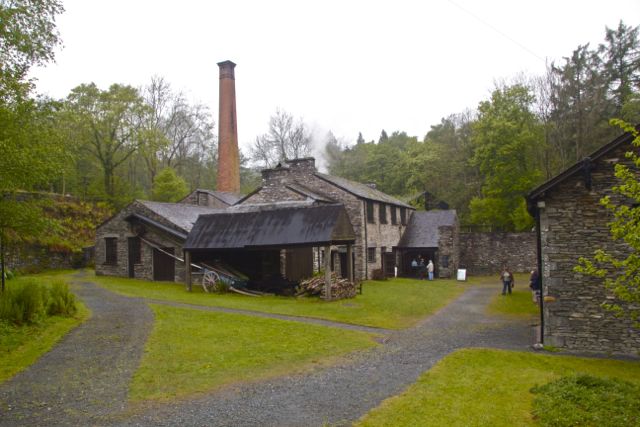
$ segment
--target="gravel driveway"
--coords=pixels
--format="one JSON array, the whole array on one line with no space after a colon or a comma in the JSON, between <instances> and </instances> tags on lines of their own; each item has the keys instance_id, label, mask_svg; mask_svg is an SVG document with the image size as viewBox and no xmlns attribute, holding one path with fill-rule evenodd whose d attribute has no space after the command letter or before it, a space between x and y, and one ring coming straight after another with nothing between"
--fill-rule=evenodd
<instances>
[{"instance_id":1,"label":"gravel driveway","mask_svg":"<svg viewBox=\"0 0 640 427\"><path fill-rule=\"evenodd\" d=\"M137 415L120 424L135 426L296 426L349 425L387 398L401 392L440 359L456 349L467 347L489 347L519 350L528 350L532 342L532 329L526 322L490 317L483 313L486 305L497 289L486 287L476 287L469 290L454 302L415 327L388 335L385 344L372 351L353 355L339 365L310 374L286 377L260 383L241 386L211 394L201 399L171 404L158 405L145 413Z\"/></svg>"},{"instance_id":2,"label":"gravel driveway","mask_svg":"<svg viewBox=\"0 0 640 427\"><path fill-rule=\"evenodd\" d=\"M92 283L71 286L73 290L93 312L91 318L65 336L53 349L28 368L0 386L0 426L53 426L57 425L80 426L103 424L106 416L122 410L126 404L128 386L141 358L143 347L153 324L153 313L143 300L124 297L105 290Z\"/></svg>"},{"instance_id":3,"label":"gravel driveway","mask_svg":"<svg viewBox=\"0 0 640 427\"><path fill-rule=\"evenodd\" d=\"M487 316L483 310L496 289L487 287L473 287L451 304L413 328L385 334L384 344L373 350L349 355L338 365L313 372L250 384L242 384L195 399L152 405L133 415L125 411L127 386L142 354L142 347L152 326L153 315L143 300L119 296L86 282L75 290L93 311L93 317L68 335L63 341L31 367L0 387L0 425L101 425L156 426L296 426L349 425L387 398L399 393L442 358L454 350L465 347L486 347L527 350L532 342L531 327L525 322Z\"/></svg>"}]
</instances>

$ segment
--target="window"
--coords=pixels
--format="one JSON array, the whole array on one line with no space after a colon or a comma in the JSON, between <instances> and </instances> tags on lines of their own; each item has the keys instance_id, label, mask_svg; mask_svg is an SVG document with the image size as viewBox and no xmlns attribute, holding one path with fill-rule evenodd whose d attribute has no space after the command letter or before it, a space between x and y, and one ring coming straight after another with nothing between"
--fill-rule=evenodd
<instances>
[{"instance_id":1,"label":"window","mask_svg":"<svg viewBox=\"0 0 640 427\"><path fill-rule=\"evenodd\" d=\"M110 238L105 238L105 264L112 265L117 265L117 238L113 237L108 237Z\"/></svg>"},{"instance_id":2,"label":"window","mask_svg":"<svg viewBox=\"0 0 640 427\"><path fill-rule=\"evenodd\" d=\"M381 256L387 252L386 248L387 249L385 246L382 246L380 252L381 250Z\"/></svg>"},{"instance_id":3,"label":"window","mask_svg":"<svg viewBox=\"0 0 640 427\"><path fill-rule=\"evenodd\" d=\"M374 203L371 201L366 201L367 223L375 223L374 214Z\"/></svg>"},{"instance_id":4,"label":"window","mask_svg":"<svg viewBox=\"0 0 640 427\"><path fill-rule=\"evenodd\" d=\"M387 213L386 205L382 203L380 203L379 206L379 216L380 224L386 224L387 222L387 218L386 211Z\"/></svg>"},{"instance_id":5,"label":"window","mask_svg":"<svg viewBox=\"0 0 640 427\"><path fill-rule=\"evenodd\" d=\"M367 250L367 257L368 263L375 263L376 261L376 248L374 247L369 247Z\"/></svg>"},{"instance_id":6,"label":"window","mask_svg":"<svg viewBox=\"0 0 640 427\"><path fill-rule=\"evenodd\" d=\"M391 212L391 223L394 225L398 224L397 223L397 207L395 206L390 206Z\"/></svg>"},{"instance_id":7,"label":"window","mask_svg":"<svg viewBox=\"0 0 640 427\"><path fill-rule=\"evenodd\" d=\"M129 237L128 241L129 249L129 258L133 264L141 264L141 241L139 237Z\"/></svg>"},{"instance_id":8,"label":"window","mask_svg":"<svg viewBox=\"0 0 640 427\"><path fill-rule=\"evenodd\" d=\"M449 266L449 255L442 255L440 258L440 262L443 268L448 268Z\"/></svg>"},{"instance_id":9,"label":"window","mask_svg":"<svg viewBox=\"0 0 640 427\"><path fill-rule=\"evenodd\" d=\"M401 223L402 225L406 225L406 208L402 207L400 209L400 215Z\"/></svg>"}]
</instances>

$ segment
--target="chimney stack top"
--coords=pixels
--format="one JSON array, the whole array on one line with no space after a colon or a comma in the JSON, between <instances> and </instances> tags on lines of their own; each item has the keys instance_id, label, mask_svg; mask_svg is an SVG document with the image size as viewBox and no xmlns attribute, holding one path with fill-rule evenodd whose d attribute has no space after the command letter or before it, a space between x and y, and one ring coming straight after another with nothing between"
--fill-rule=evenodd
<instances>
[{"instance_id":1,"label":"chimney stack top","mask_svg":"<svg viewBox=\"0 0 640 427\"><path fill-rule=\"evenodd\" d=\"M229 78L235 80L234 71L236 64L229 60L228 60L217 63L220 69L220 79L227 78Z\"/></svg>"}]
</instances>

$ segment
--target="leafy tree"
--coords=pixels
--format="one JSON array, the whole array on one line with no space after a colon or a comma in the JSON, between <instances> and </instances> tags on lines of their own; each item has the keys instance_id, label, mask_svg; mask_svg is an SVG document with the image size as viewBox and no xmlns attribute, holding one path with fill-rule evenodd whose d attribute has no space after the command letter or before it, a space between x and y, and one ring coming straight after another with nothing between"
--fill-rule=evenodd
<instances>
[{"instance_id":1,"label":"leafy tree","mask_svg":"<svg viewBox=\"0 0 640 427\"><path fill-rule=\"evenodd\" d=\"M357 144L361 144L365 143L365 141L361 132L360 133L359 131L357 140L356 142Z\"/></svg>"},{"instance_id":2,"label":"leafy tree","mask_svg":"<svg viewBox=\"0 0 640 427\"><path fill-rule=\"evenodd\" d=\"M188 193L187 185L184 179L178 176L173 168L167 167L158 173L154 181L152 195L153 200L163 202L176 202L185 197Z\"/></svg>"},{"instance_id":3,"label":"leafy tree","mask_svg":"<svg viewBox=\"0 0 640 427\"><path fill-rule=\"evenodd\" d=\"M624 243L618 247L627 248L622 253L600 249L596 250L592 259L581 257L574 271L602 279L605 287L613 292L620 302L604 303L604 307L613 311L620 316L628 316L640 327L640 180L638 179L640 166L640 157L635 150L630 150L626 155L630 162L629 166L621 162L615 165L615 175L620 184L612 188L615 197L606 196L601 199L600 203L613 214L614 220L608 224L611 237L617 242ZM640 135L637 129L616 119L611 122L619 125L634 136L633 145L636 149L640 146Z\"/></svg>"},{"instance_id":4,"label":"leafy tree","mask_svg":"<svg viewBox=\"0 0 640 427\"><path fill-rule=\"evenodd\" d=\"M257 137L254 145L251 149L251 159L267 168L274 167L276 164L285 160L304 157L310 155L312 146L312 140L310 132L302 119L296 119L288 112L278 109L274 115L270 117L268 133Z\"/></svg>"},{"instance_id":5,"label":"leafy tree","mask_svg":"<svg viewBox=\"0 0 640 427\"><path fill-rule=\"evenodd\" d=\"M471 222L478 224L489 224L507 230L524 230L533 226L533 219L527 214L524 196L540 180L540 171L531 166L531 150L542 141L541 127L531 109L534 98L527 87L517 85L498 89L492 93L491 100L481 102L478 108L478 119L473 125L473 133L474 155L472 160L483 176L482 197L476 197L470 202Z\"/></svg>"},{"instance_id":6,"label":"leafy tree","mask_svg":"<svg viewBox=\"0 0 640 427\"><path fill-rule=\"evenodd\" d=\"M60 41L55 25L55 16L63 11L61 3L55 0L0 0L0 255L2 291L5 286L4 258L5 246L12 241L23 240L40 232L47 225L43 221L39 204L35 201L21 200L19 190L33 190L47 183L59 171L64 159L64 148L50 122L55 110L53 103L33 100L29 97L33 86L26 76L31 66L44 64L54 59L54 50Z\"/></svg>"},{"instance_id":7,"label":"leafy tree","mask_svg":"<svg viewBox=\"0 0 640 427\"><path fill-rule=\"evenodd\" d=\"M383 129L381 132L378 143L386 142L389 138L387 132Z\"/></svg>"},{"instance_id":8,"label":"leafy tree","mask_svg":"<svg viewBox=\"0 0 640 427\"><path fill-rule=\"evenodd\" d=\"M149 110L136 89L130 86L114 84L107 90L100 90L95 83L81 85L73 89L67 99L66 104L67 117L72 133L83 149L87 150L98 163L102 171L104 191L111 202L116 202L116 169L138 150L141 138L142 123L141 117Z\"/></svg>"}]
</instances>

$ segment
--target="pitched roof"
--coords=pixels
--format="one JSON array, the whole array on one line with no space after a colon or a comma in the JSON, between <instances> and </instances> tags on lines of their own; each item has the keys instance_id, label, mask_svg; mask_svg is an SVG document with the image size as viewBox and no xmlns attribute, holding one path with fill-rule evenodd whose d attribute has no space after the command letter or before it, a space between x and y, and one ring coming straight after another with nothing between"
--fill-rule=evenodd
<instances>
[{"instance_id":1,"label":"pitched roof","mask_svg":"<svg viewBox=\"0 0 640 427\"><path fill-rule=\"evenodd\" d=\"M183 248L190 250L223 249L235 249L257 247L278 247L296 245L314 245L334 243L349 243L355 241L355 235L344 206L335 204L298 208L292 207L278 209L256 210L245 212L220 211L219 213L201 216L197 221L187 239Z\"/></svg>"},{"instance_id":2,"label":"pitched roof","mask_svg":"<svg viewBox=\"0 0 640 427\"><path fill-rule=\"evenodd\" d=\"M320 173L316 171L315 176L316 176L339 187L348 192L358 197L374 201L382 202L411 209L415 209L414 207L389 195L364 184L356 182L343 178Z\"/></svg>"},{"instance_id":3,"label":"pitched roof","mask_svg":"<svg viewBox=\"0 0 640 427\"><path fill-rule=\"evenodd\" d=\"M330 198L315 191L310 189L307 187L299 183L292 183L285 186L295 192L306 197L317 201L330 203L334 203L337 201L330 199Z\"/></svg>"},{"instance_id":4,"label":"pitched roof","mask_svg":"<svg viewBox=\"0 0 640 427\"><path fill-rule=\"evenodd\" d=\"M415 211L412 215L405 231L398 245L401 248L424 248L439 247L439 227L444 226L453 226L457 220L457 214L455 210L433 210L431 211Z\"/></svg>"},{"instance_id":5,"label":"pitched roof","mask_svg":"<svg viewBox=\"0 0 640 427\"><path fill-rule=\"evenodd\" d=\"M139 200L138 202L153 212L187 233L191 230L199 215L206 214L210 214L221 210L201 206L178 203L167 203L147 201L143 201Z\"/></svg>"},{"instance_id":6,"label":"pitched roof","mask_svg":"<svg viewBox=\"0 0 640 427\"><path fill-rule=\"evenodd\" d=\"M230 206L236 203L244 197L242 194L230 192L216 191L205 189L195 189L191 194L194 192L199 192L206 193L218 199L224 203Z\"/></svg>"},{"instance_id":7,"label":"pitched roof","mask_svg":"<svg viewBox=\"0 0 640 427\"><path fill-rule=\"evenodd\" d=\"M632 134L627 132L621 135L609 143L604 145L583 160L579 161L554 177L532 190L527 194L526 198L531 208L532 202L537 199L544 196L546 192L578 173L583 172L590 168L592 163L606 155L620 146L626 144L630 144L634 138ZM640 130L640 124L635 128Z\"/></svg>"}]
</instances>

